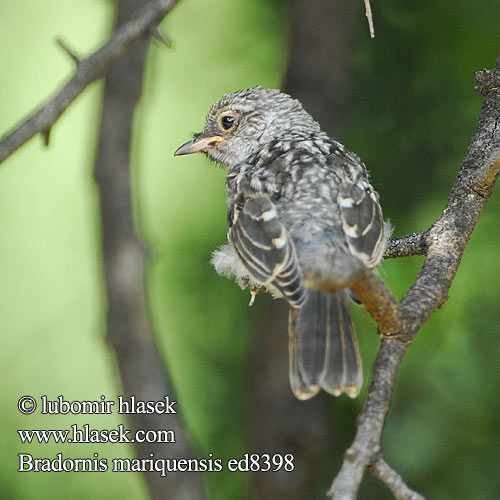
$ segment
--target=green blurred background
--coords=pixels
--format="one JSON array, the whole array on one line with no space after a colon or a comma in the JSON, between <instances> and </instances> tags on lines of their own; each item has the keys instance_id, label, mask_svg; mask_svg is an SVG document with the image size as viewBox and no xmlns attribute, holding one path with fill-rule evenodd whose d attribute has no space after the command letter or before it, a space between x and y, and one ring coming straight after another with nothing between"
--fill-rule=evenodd
<instances>
[{"instance_id":1,"label":"green blurred background","mask_svg":"<svg viewBox=\"0 0 500 500\"><path fill-rule=\"evenodd\" d=\"M200 453L232 458L252 450L248 435L248 350L260 305L248 310L248 296L231 282L218 277L209 264L211 251L225 240L225 203L224 172L198 157L174 159L171 153L201 127L208 107L226 92L258 85L280 87L287 64L290 14L287 0L183 0L161 26L175 46L171 50L153 42L149 55L143 97L136 115L133 156L136 214L140 233L149 247L148 287L157 338L177 388L179 403ZM48 149L37 136L0 167L0 314L2 387L0 405L3 452L0 456L0 498L148 498L144 480L139 473L17 473L17 452L52 458L58 451L69 457L90 457L95 451L102 457L133 456L132 448L119 445L20 445L16 429L68 428L74 423L109 429L125 422L117 415L82 417L20 415L16 401L24 394L54 398L61 394L68 400L97 399L102 393L112 400L121 393L113 359L105 342L99 210L92 174L98 123L101 83L95 83L72 105L55 126ZM500 51L500 6L497 0L400 2L392 0L373 6L377 38L370 41L361 5L354 20L356 37L347 116L340 139L366 161L396 236L427 227L439 216L475 128L482 97L473 91L475 69L492 66ZM422 330L400 369L383 442L386 456L412 487L432 499L496 499L500 490L500 369L499 196L495 193L480 220L443 309L436 312ZM4 132L55 90L74 71L70 60L53 42L58 35L79 53L88 55L108 38L113 14L113 3L96 0L69 3L61 0L3 1L0 5L0 58L2 62L0 130ZM251 496L252 476L222 472L206 476L210 499L244 499ZM385 262L381 273L398 297L404 295L422 263L421 257ZM368 377L378 344L373 323L361 309L355 312ZM362 401L327 402L347 445L353 437L353 419ZM360 498L392 498L388 491L368 478ZM322 498L335 469L326 466L319 474L317 495L309 498ZM332 446L330 464L338 463L343 448Z\"/></svg>"}]
</instances>

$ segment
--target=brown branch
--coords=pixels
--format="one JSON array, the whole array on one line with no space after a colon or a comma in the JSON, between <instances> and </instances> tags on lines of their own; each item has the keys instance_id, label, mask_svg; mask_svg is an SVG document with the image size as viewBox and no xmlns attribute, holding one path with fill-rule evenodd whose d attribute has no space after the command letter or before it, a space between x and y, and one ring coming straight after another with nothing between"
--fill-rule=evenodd
<instances>
[{"instance_id":1,"label":"brown branch","mask_svg":"<svg viewBox=\"0 0 500 500\"><path fill-rule=\"evenodd\" d=\"M380 453L371 463L370 468L374 475L387 485L397 500L425 500L423 496L409 488L398 473L391 467L387 463Z\"/></svg>"},{"instance_id":2,"label":"brown branch","mask_svg":"<svg viewBox=\"0 0 500 500\"><path fill-rule=\"evenodd\" d=\"M365 470L380 451L380 440L392 392L395 377L400 363L406 351L407 346L398 339L389 337L382 337L381 346L374 363L372 376L364 409L358 418L357 433L354 442L345 454L342 466L334 480L328 495L335 500L355 500Z\"/></svg>"},{"instance_id":3,"label":"brown branch","mask_svg":"<svg viewBox=\"0 0 500 500\"><path fill-rule=\"evenodd\" d=\"M111 64L121 57L137 42L150 34L166 14L177 4L179 0L155 0L147 3L134 14L131 19L117 30L105 45L88 58L79 61L75 73L57 93L41 106L30 116L7 134L0 142L0 164L14 152L38 133L46 133L81 92L93 81L103 76Z\"/></svg>"},{"instance_id":4,"label":"brown branch","mask_svg":"<svg viewBox=\"0 0 500 500\"><path fill-rule=\"evenodd\" d=\"M477 128L466 157L458 173L445 209L441 217L428 230L395 240L394 244L389 244L388 254L411 255L425 252L426 258L417 279L399 305L401 328L393 337L382 336L380 349L376 358L364 408L359 417L355 439L346 453L340 470L334 479L328 494L332 500L355 500L365 469L372 466L377 474L390 488L395 477L384 464L380 449L382 432L389 407L396 374L403 358L419 330L435 309L443 305L467 244L485 205L492 193L500 171L500 86L495 83L500 81L500 57L493 71L486 72L488 77L485 83L485 72L481 72L481 92L485 95ZM401 498L422 498L419 496L404 496Z\"/></svg>"}]
</instances>

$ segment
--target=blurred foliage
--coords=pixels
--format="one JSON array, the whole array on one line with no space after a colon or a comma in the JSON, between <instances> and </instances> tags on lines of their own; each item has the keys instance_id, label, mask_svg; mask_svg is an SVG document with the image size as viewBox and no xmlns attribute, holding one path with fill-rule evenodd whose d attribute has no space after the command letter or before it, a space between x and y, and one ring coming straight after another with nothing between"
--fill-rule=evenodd
<instances>
[{"instance_id":1,"label":"blurred foliage","mask_svg":"<svg viewBox=\"0 0 500 500\"><path fill-rule=\"evenodd\" d=\"M154 43L150 52L144 96L136 115L134 147L136 217L141 234L150 248L148 275L150 304L159 342L178 389L179 403L202 456L237 457L246 451L247 375L249 368L246 353L257 308L247 309L248 296L227 280L219 279L209 264L211 251L225 240L225 209L224 172L198 157L172 159L172 151L203 125L203 118L210 105L226 92L256 85L278 87L286 65L287 3L243 0L185 0L172 13L161 27L176 46L172 51ZM37 137L0 168L0 330L4 337L0 357L4 387L0 401L4 453L0 458L1 498L147 498L146 490L140 474L15 473L19 451L50 458L60 451L68 457L129 456L134 452L127 446L55 445L20 445L16 428L66 428L75 423L110 429L123 422L119 415L82 417L21 415L16 410L17 399L25 394L81 399L114 398L120 393L114 366L103 339L104 333L97 197L91 176L100 86L92 85L55 126L48 150ZM499 52L498 29L500 6L496 0L473 3L462 0L418 3L390 1L373 5L377 39L370 40L360 6L349 122L342 140L366 161L396 235L424 228L439 216L476 124L482 98L473 91L473 71L492 66ZM411 485L432 499L497 499L499 487L500 440L498 387L500 383L499 301L498 224L499 196L493 195L466 252L445 307L432 316L402 364L384 438L385 454ZM86 54L100 45L107 35L111 20L111 2L19 1L0 5L0 52L3 64L1 130L5 130L48 96L73 69L71 61L52 42L61 35L77 53ZM243 499L251 484L248 474L207 473L210 498ZM381 273L398 296L402 296L417 275L421 257L385 262ZM367 374L378 345L372 321L360 307L355 311ZM392 498L385 488L369 478L362 493L363 499ZM360 403L342 399L331 404L338 415L346 415L341 430ZM325 466L325 486L335 469Z\"/></svg>"}]
</instances>

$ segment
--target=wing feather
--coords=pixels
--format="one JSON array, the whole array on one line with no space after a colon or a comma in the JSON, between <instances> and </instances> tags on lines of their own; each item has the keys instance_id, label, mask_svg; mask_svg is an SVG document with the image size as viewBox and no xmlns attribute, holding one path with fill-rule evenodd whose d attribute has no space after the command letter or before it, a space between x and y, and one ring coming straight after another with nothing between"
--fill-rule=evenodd
<instances>
[{"instance_id":1,"label":"wing feather","mask_svg":"<svg viewBox=\"0 0 500 500\"><path fill-rule=\"evenodd\" d=\"M344 231L351 253L358 258L369 268L376 268L382 258L386 238L384 221L376 193L366 180L359 180L355 183L342 185L339 192L338 201Z\"/></svg>"},{"instance_id":2,"label":"wing feather","mask_svg":"<svg viewBox=\"0 0 500 500\"><path fill-rule=\"evenodd\" d=\"M228 236L234 247L242 263L254 280L266 287L272 285L279 289L293 307L299 307L305 301L305 291L294 245L286 229L280 221L275 207L270 198L264 194L256 193L246 195L243 201L231 213L228 222Z\"/></svg>"}]
</instances>

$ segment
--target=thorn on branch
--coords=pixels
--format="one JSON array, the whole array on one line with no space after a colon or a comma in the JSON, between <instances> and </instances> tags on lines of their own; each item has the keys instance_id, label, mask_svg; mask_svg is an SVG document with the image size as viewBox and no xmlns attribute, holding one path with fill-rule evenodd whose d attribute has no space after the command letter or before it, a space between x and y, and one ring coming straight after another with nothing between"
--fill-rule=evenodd
<instances>
[{"instance_id":1,"label":"thorn on branch","mask_svg":"<svg viewBox=\"0 0 500 500\"><path fill-rule=\"evenodd\" d=\"M370 36L371 38L375 38L374 26L373 22L373 18L371 9L370 0L364 0L365 10L365 14L367 18L369 27Z\"/></svg>"},{"instance_id":2,"label":"thorn on branch","mask_svg":"<svg viewBox=\"0 0 500 500\"><path fill-rule=\"evenodd\" d=\"M45 147L49 146L52 127L48 127L42 131L42 136L44 141L44 145Z\"/></svg>"},{"instance_id":3,"label":"thorn on branch","mask_svg":"<svg viewBox=\"0 0 500 500\"><path fill-rule=\"evenodd\" d=\"M62 38L58 37L56 40L57 45L72 59L76 66L80 65L81 58L76 55L75 51L72 50Z\"/></svg>"},{"instance_id":4,"label":"thorn on branch","mask_svg":"<svg viewBox=\"0 0 500 500\"><path fill-rule=\"evenodd\" d=\"M159 41L168 48L172 48L173 46L173 42L162 33L157 26L155 26L150 29L150 35L155 39Z\"/></svg>"}]
</instances>

